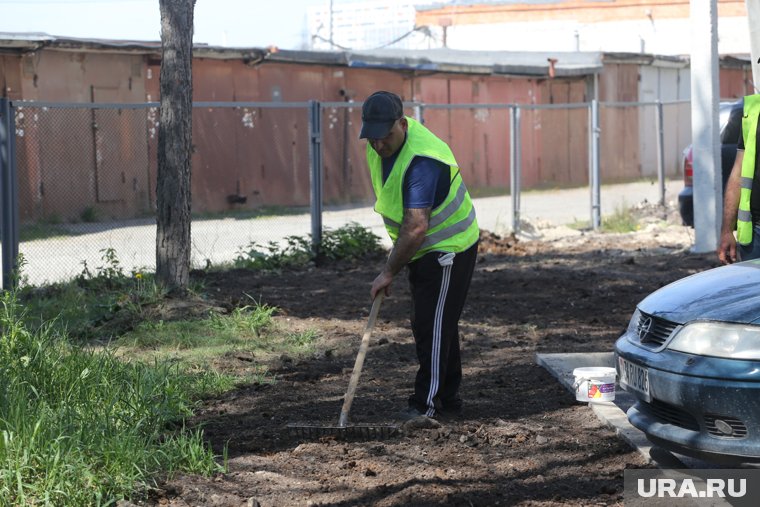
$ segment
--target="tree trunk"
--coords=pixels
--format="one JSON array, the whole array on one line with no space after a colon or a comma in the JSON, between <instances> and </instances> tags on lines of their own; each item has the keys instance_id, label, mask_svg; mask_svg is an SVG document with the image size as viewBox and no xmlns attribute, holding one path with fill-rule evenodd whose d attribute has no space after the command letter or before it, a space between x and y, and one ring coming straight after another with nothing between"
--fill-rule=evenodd
<instances>
[{"instance_id":1,"label":"tree trunk","mask_svg":"<svg viewBox=\"0 0 760 507\"><path fill-rule=\"evenodd\" d=\"M190 234L191 208L192 104L192 49L194 0L159 0L161 16L162 57L160 75L160 114L158 135L157 208L156 279L172 293L185 293L189 282L191 238Z\"/></svg>"}]
</instances>

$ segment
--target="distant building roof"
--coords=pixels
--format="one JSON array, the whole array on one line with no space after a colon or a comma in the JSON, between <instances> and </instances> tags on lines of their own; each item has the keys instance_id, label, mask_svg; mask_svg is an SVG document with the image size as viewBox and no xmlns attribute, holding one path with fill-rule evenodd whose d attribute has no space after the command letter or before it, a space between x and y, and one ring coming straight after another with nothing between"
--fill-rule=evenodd
<instances>
[{"instance_id":1,"label":"distant building roof","mask_svg":"<svg viewBox=\"0 0 760 507\"><path fill-rule=\"evenodd\" d=\"M685 67L689 65L689 58L635 53L574 52L525 52L456 50L444 48L421 50L387 49L359 51L326 51L280 50L275 47L262 48L252 47L226 47L194 44L195 57L223 59L241 59L250 64L266 61L345 66L352 67L395 69L418 71L536 76L549 76L563 77L590 75L601 72L604 64L613 62L662 66ZM0 32L0 49L25 52L47 47L62 50L74 51L83 49L110 52L131 52L161 56L161 41L143 41L92 39L52 36L44 33L14 33ZM749 65L749 57L733 55L723 57L724 62L734 66Z\"/></svg>"},{"instance_id":2,"label":"distant building roof","mask_svg":"<svg viewBox=\"0 0 760 507\"><path fill-rule=\"evenodd\" d=\"M467 7L477 5L498 5L502 4L507 5L516 4L535 5L558 4L564 3L567 0L458 0L454 6L451 2L435 1L421 2L415 5L416 11L422 11L437 10L446 7ZM611 2L615 0L595 0L599 2Z\"/></svg>"},{"instance_id":3,"label":"distant building roof","mask_svg":"<svg viewBox=\"0 0 760 507\"><path fill-rule=\"evenodd\" d=\"M427 50L397 50L389 49L369 51L355 51L349 53L349 66L358 67L376 67L407 68L432 71L547 76L553 60L556 76L574 76L598 73L602 70L602 54L597 52L524 52L455 50L442 48Z\"/></svg>"},{"instance_id":4,"label":"distant building roof","mask_svg":"<svg viewBox=\"0 0 760 507\"><path fill-rule=\"evenodd\" d=\"M99 49L138 50L145 52L160 51L161 41L139 41L81 38L51 35L39 32L20 33L0 32L0 48L13 48L33 50L48 46L60 49L80 49L84 48Z\"/></svg>"}]
</instances>

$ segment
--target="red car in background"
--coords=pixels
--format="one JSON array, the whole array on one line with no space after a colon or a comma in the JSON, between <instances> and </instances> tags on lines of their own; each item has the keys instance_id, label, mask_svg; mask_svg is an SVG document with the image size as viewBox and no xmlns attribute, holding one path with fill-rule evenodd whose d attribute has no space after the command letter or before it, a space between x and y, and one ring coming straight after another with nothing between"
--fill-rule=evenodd
<instances>
[{"instance_id":1,"label":"red car in background","mask_svg":"<svg viewBox=\"0 0 760 507\"><path fill-rule=\"evenodd\" d=\"M725 187L736 157L737 145L741 131L741 122L743 111L743 98L733 102L721 102L719 109L719 119L721 150L722 186ZM694 218L693 207L693 161L692 144L683 149L683 165L684 187L678 196L679 210L683 224L692 227Z\"/></svg>"}]
</instances>

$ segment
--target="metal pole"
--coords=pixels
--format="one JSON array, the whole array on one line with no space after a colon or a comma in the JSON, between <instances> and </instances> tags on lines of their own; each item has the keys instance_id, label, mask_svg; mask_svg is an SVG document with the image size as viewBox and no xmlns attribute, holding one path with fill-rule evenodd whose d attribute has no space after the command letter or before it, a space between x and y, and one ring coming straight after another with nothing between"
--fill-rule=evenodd
<instances>
[{"instance_id":1,"label":"metal pole","mask_svg":"<svg viewBox=\"0 0 760 507\"><path fill-rule=\"evenodd\" d=\"M760 93L760 63L757 62L760 57L760 1L756 0L746 0L745 2L747 13L749 28L750 61L752 70L753 80L752 93Z\"/></svg>"},{"instance_id":2,"label":"metal pole","mask_svg":"<svg viewBox=\"0 0 760 507\"><path fill-rule=\"evenodd\" d=\"M309 126L310 142L309 146L311 195L310 201L311 215L312 252L316 259L319 256L322 238L322 149L321 126L321 104L317 101L311 100L309 104L310 117Z\"/></svg>"},{"instance_id":3,"label":"metal pole","mask_svg":"<svg viewBox=\"0 0 760 507\"><path fill-rule=\"evenodd\" d=\"M519 106L515 105L510 108L510 186L512 206L512 230L514 234L518 234L520 229L520 176L521 168L520 129L520 110Z\"/></svg>"},{"instance_id":4,"label":"metal pole","mask_svg":"<svg viewBox=\"0 0 760 507\"><path fill-rule=\"evenodd\" d=\"M333 2L334 1L330 0L329 5L329 42L330 46L329 50L334 50L334 32L333 27L334 13Z\"/></svg>"},{"instance_id":5,"label":"metal pole","mask_svg":"<svg viewBox=\"0 0 760 507\"><path fill-rule=\"evenodd\" d=\"M600 152L599 139L600 135L599 118L599 103L597 99L592 99L590 109L591 156L590 179L591 201L591 225L594 230L598 230L601 225L600 183L600 167L599 158Z\"/></svg>"},{"instance_id":6,"label":"metal pole","mask_svg":"<svg viewBox=\"0 0 760 507\"><path fill-rule=\"evenodd\" d=\"M2 201L0 208L0 239L2 246L2 290L10 290L13 286L17 265L19 237L18 232L18 196L15 159L15 120L11 102L6 98L0 98L0 197Z\"/></svg>"},{"instance_id":7,"label":"metal pole","mask_svg":"<svg viewBox=\"0 0 760 507\"><path fill-rule=\"evenodd\" d=\"M664 150L664 137L663 114L663 106L662 102L658 100L656 104L657 111L656 112L657 147L657 171L660 190L660 205L664 207L666 203L665 200L665 194L666 190L665 185Z\"/></svg>"},{"instance_id":8,"label":"metal pole","mask_svg":"<svg viewBox=\"0 0 760 507\"><path fill-rule=\"evenodd\" d=\"M416 104L413 108L415 118L419 123L424 124L424 105L422 104Z\"/></svg>"},{"instance_id":9,"label":"metal pole","mask_svg":"<svg viewBox=\"0 0 760 507\"><path fill-rule=\"evenodd\" d=\"M694 226L694 244L692 248L693 253L713 252L719 244L723 204L718 113L720 92L718 75L719 65L718 40L718 17L717 0L690 0L691 23L692 31L701 35L692 39L692 50L690 62L691 83L693 178Z\"/></svg>"}]
</instances>

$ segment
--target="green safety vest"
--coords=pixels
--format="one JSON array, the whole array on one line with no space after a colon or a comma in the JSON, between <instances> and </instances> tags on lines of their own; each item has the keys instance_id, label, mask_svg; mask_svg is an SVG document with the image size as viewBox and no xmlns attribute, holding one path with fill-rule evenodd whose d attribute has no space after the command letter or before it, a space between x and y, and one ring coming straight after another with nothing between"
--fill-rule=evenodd
<instances>
[{"instance_id":1,"label":"green safety vest","mask_svg":"<svg viewBox=\"0 0 760 507\"><path fill-rule=\"evenodd\" d=\"M447 164L450 168L450 189L446 198L439 206L432 210L425 240L412 260L416 260L431 251L452 252L463 252L477 242L479 235L479 230L473 205L461 176L460 171L451 149L440 139L413 118L407 117L408 127L407 138L396 159L387 180L383 183L382 159L367 142L367 159L373 187L377 199L374 210L382 216L387 231L394 244L398 238L404 212L403 201L403 185L405 173L414 157L419 156L427 157Z\"/></svg>"},{"instance_id":2,"label":"green safety vest","mask_svg":"<svg viewBox=\"0 0 760 507\"><path fill-rule=\"evenodd\" d=\"M756 150L756 138L758 119L760 112L760 95L755 94L744 98L742 125L742 132L744 143L744 156L741 169L741 177L740 196L737 219L737 242L742 245L747 245L752 242L753 226L750 208L751 194L755 170Z\"/></svg>"}]
</instances>

